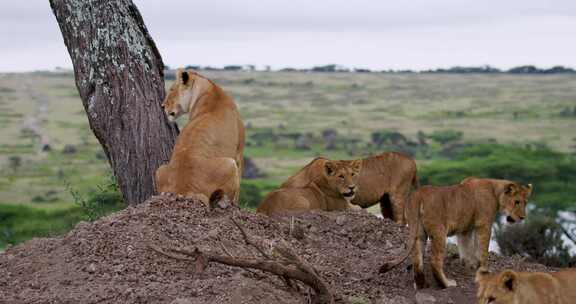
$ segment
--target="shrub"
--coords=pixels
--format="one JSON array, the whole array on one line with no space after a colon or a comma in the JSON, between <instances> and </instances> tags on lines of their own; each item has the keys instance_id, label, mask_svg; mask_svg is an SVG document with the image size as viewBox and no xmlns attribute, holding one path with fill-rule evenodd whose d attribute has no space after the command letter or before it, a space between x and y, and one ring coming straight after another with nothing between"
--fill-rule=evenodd
<instances>
[{"instance_id":1,"label":"shrub","mask_svg":"<svg viewBox=\"0 0 576 304\"><path fill-rule=\"evenodd\" d=\"M450 130L438 130L431 133L433 134L428 135L428 137L437 142L443 145L447 144L448 143L459 141L462 139L463 135L464 134L460 131Z\"/></svg>"},{"instance_id":2,"label":"shrub","mask_svg":"<svg viewBox=\"0 0 576 304\"><path fill-rule=\"evenodd\" d=\"M564 243L562 237L564 232L562 228L553 218L542 215L531 215L524 223L515 225L499 227L495 232L495 238L501 250L501 253L505 255L518 255L530 257L537 262L546 265L556 267L570 267L576 264L576 259L570 255L570 250Z\"/></svg>"},{"instance_id":3,"label":"shrub","mask_svg":"<svg viewBox=\"0 0 576 304\"><path fill-rule=\"evenodd\" d=\"M240 190L240 207L248 209L255 209L259 205L263 198L259 187L253 184L248 184L242 183Z\"/></svg>"},{"instance_id":4,"label":"shrub","mask_svg":"<svg viewBox=\"0 0 576 304\"><path fill-rule=\"evenodd\" d=\"M97 185L95 189L91 191L86 195L82 195L80 192L73 188L69 182L66 182L66 187L73 199L75 204L79 207L82 212L82 217L84 220L93 221L105 215L115 211L120 210L124 207L123 199L118 187L116 180L113 175L110 174L107 180L103 184Z\"/></svg>"}]
</instances>

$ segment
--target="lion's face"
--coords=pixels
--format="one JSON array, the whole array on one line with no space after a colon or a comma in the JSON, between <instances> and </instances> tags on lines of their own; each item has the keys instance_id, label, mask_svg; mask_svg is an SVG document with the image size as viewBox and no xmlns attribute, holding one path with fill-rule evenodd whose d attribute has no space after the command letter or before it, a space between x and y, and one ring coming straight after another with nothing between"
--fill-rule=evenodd
<instances>
[{"instance_id":1,"label":"lion's face","mask_svg":"<svg viewBox=\"0 0 576 304\"><path fill-rule=\"evenodd\" d=\"M162 104L162 106L170 122L173 122L183 114L188 112L192 104L192 100L194 95L194 86L197 77L196 73L179 69L176 73L176 79L170 88L165 99Z\"/></svg>"},{"instance_id":2,"label":"lion's face","mask_svg":"<svg viewBox=\"0 0 576 304\"><path fill-rule=\"evenodd\" d=\"M482 268L476 273L477 292L478 304L512 304L518 302L516 296L518 281L516 273L510 270L508 270L498 274L491 274Z\"/></svg>"},{"instance_id":3,"label":"lion's face","mask_svg":"<svg viewBox=\"0 0 576 304\"><path fill-rule=\"evenodd\" d=\"M328 186L339 193L349 202L354 198L357 192L357 181L361 168L362 160L353 160L351 161L327 161L324 166L324 176L328 184Z\"/></svg>"},{"instance_id":4,"label":"lion's face","mask_svg":"<svg viewBox=\"0 0 576 304\"><path fill-rule=\"evenodd\" d=\"M503 211L506 215L507 222L512 223L518 222L523 220L526 216L526 209L527 201L531 194L532 190L532 185L521 185L513 183L507 185L503 193L500 195L499 200L500 205Z\"/></svg>"}]
</instances>

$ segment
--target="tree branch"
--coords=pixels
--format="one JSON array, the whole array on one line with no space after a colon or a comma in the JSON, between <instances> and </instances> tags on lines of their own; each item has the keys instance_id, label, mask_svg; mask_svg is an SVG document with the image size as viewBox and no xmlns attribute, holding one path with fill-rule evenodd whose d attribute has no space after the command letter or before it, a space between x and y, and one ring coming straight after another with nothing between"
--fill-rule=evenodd
<instances>
[{"instance_id":1,"label":"tree branch","mask_svg":"<svg viewBox=\"0 0 576 304\"><path fill-rule=\"evenodd\" d=\"M231 218L232 222L237 226L242 234L247 245L255 247L264 259L235 257L230 255L221 255L203 251L198 248L163 248L150 244L148 245L151 249L167 257L179 260L194 262L197 270L202 271L210 262L214 262L234 267L238 267L246 269L255 269L270 273L279 276L285 280L289 287L292 285L290 280L294 280L299 281L308 286L316 293L313 302L317 304L329 304L334 303L334 297L329 288L314 267L306 263L294 252L289 247L285 242L278 242L272 249L273 254L269 256L259 243L264 244L263 240L258 241L251 238L242 226L235 220Z\"/></svg>"}]
</instances>

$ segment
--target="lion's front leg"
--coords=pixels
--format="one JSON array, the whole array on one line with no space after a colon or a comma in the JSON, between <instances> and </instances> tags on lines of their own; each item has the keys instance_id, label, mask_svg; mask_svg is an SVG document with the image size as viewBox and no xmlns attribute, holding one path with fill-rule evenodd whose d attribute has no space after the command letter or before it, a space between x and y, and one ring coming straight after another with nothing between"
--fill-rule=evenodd
<instances>
[{"instance_id":1,"label":"lion's front leg","mask_svg":"<svg viewBox=\"0 0 576 304\"><path fill-rule=\"evenodd\" d=\"M349 202L347 202L347 209L350 210L357 211L361 211L363 208L357 205L353 204Z\"/></svg>"},{"instance_id":2,"label":"lion's front leg","mask_svg":"<svg viewBox=\"0 0 576 304\"><path fill-rule=\"evenodd\" d=\"M481 226L476 229L476 236L478 244L476 254L476 256L479 262L479 267L487 267L488 258L489 254L489 245L491 237L491 226Z\"/></svg>"}]
</instances>

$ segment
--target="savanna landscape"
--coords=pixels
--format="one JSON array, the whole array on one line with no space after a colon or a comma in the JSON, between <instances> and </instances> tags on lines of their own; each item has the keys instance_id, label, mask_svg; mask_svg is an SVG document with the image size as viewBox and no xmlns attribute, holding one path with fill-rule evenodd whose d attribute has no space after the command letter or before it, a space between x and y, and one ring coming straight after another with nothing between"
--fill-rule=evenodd
<instances>
[{"instance_id":1,"label":"savanna landscape","mask_svg":"<svg viewBox=\"0 0 576 304\"><path fill-rule=\"evenodd\" d=\"M575 265L569 253L574 232L569 229L576 207L576 134L576 76L572 74L533 75L523 74L394 73L201 70L202 74L212 79L235 99L246 128L245 156L249 164L241 184L240 207L251 214L266 195L316 156L324 156L333 159L354 159L389 151L399 151L416 158L420 184L453 185L468 176L504 178L535 186L530 202L530 214L535 220L508 230L497 224L496 236L502 254L514 256L508 260L493 254L491 261L500 269L507 267L536 270L546 269L537 262L553 267ZM175 236L185 232L195 235L201 232L186 225L186 218L216 217L226 231L233 228L222 215L211 215L202 210L180 214L158 209L158 205L171 204L185 208L190 202L173 198L157 198L144 207L131 208L96 222L95 227L85 223L126 208L104 152L91 131L71 71L59 70L51 72L0 74L0 222L0 248L6 248L36 237L54 237L62 235L82 222L69 237L95 238L101 228L110 240L120 236L119 232L104 227L141 215L155 227L167 226L143 236L134 235L139 226L128 226L129 243L138 242L137 252L148 252L142 242L186 242ZM369 249L379 251L357 270L349 264L350 280L338 285L338 301L357 303L409 303L413 297L422 303L429 295L441 302L469 303L474 296L473 275L452 261L448 273L464 281L464 290L445 293L418 294L401 290L404 283L410 285L409 271L399 268L388 277L376 278L362 275L363 271L400 252L405 245L401 237L405 229L386 220L380 229L372 218L348 213L333 216L319 213L300 219L305 236L315 240L325 237L331 240L326 246L311 240L310 249L289 237L284 237L302 256L318 265L335 281L340 269L318 255L324 251L336 260L340 246L352 246L347 263L352 263L354 253L364 257ZM27 244L31 249L50 254L57 246L63 256L74 253L73 267L89 274L107 271L91 267L103 256L78 256L65 238L59 246L40 239ZM543 227L550 237L533 252L507 241ZM262 237L274 237L295 224L286 222L268 232L268 223L251 215L241 215L243 222ZM127 302L142 300L163 302L180 294L175 289L158 299L158 290L136 295L108 291ZM270 291L279 283L267 277L265 294L243 294L243 300L268 302L277 297L286 299L286 295ZM170 283L170 278L152 278L142 269L131 269L127 260L121 263L131 275L142 274L148 282ZM116 257L116 245L96 242L99 249ZM251 283L262 282L262 275L248 271L244 274ZM232 275L222 266L217 266L209 275ZM239 246L243 240L238 236L227 245L220 245L225 253L227 246ZM209 231L211 249L223 240ZM174 80L174 70L166 70L166 87ZM209 292L228 296L226 302L236 296L219 289ZM206 295L196 297L194 292L185 292L183 297L207 300ZM146 253L140 256L142 263L157 263ZM337 228L326 235L318 223ZM339 225L347 221L356 224L341 231ZM178 262L171 271L181 271L186 263ZM377 249L380 239L390 240L386 247ZM39 293L52 300L57 286L49 293ZM175 220L159 224L157 220L166 216ZM178 284L188 284L190 278L178 277ZM363 223L371 223L361 232L354 230ZM379 206L373 206L368 212L379 215ZM94 297L106 300L104 294L93 291ZM187 121L186 116L177 120L181 128ZM235 276L232 284L246 284ZM360 243L355 240L359 234L366 235ZM68 300L81 296L70 294Z\"/></svg>"}]
</instances>

